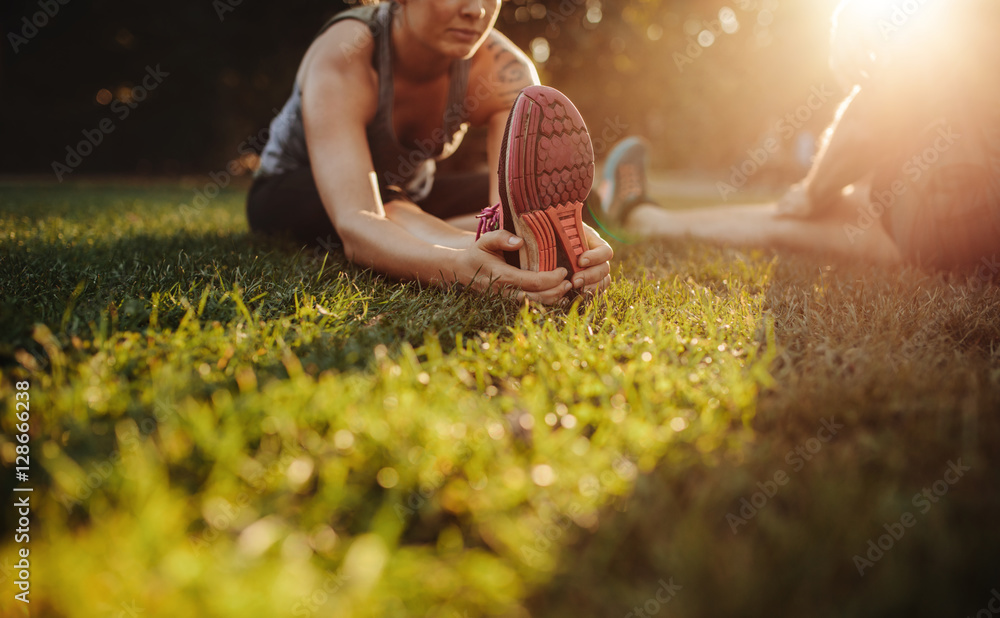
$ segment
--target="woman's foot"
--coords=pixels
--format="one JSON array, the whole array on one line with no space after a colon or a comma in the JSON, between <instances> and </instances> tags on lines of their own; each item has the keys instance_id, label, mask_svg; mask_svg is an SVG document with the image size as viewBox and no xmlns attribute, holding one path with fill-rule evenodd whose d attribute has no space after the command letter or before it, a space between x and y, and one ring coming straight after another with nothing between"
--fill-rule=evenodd
<instances>
[{"instance_id":1,"label":"woman's foot","mask_svg":"<svg viewBox=\"0 0 1000 618\"><path fill-rule=\"evenodd\" d=\"M582 269L578 263L579 256L589 248L584 232L581 211L593 185L595 167L592 143L583 118L570 100L558 90L543 86L530 86L519 93L509 116L500 154L499 185L501 200L500 225L525 240L518 266L533 271L548 271L564 266L571 276Z\"/></svg>"}]
</instances>

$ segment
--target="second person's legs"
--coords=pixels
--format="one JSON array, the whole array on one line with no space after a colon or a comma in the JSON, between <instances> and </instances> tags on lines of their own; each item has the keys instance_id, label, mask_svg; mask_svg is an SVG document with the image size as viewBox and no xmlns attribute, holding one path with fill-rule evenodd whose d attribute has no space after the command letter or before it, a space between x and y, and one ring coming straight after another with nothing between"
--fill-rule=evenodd
<instances>
[{"instance_id":1,"label":"second person's legs","mask_svg":"<svg viewBox=\"0 0 1000 618\"><path fill-rule=\"evenodd\" d=\"M625 221L625 227L633 235L645 238L677 238L688 237L730 244L749 245L829 252L849 257L859 257L876 263L889 264L898 263L902 258L894 241L877 221L863 229L857 224L867 210L868 190L860 189L843 198L839 205L821 218L813 219L799 219L778 216L776 203L738 205L671 211L649 204L639 205L631 211Z\"/></svg>"},{"instance_id":2,"label":"second person's legs","mask_svg":"<svg viewBox=\"0 0 1000 618\"><path fill-rule=\"evenodd\" d=\"M595 217L604 218L599 223L606 228L622 227L632 238L678 238L689 237L721 243L825 251L869 260L879 263L895 263L901 260L900 253L891 237L877 220L865 222L865 213L870 212L870 192L866 186L844 196L836 205L820 217L804 219L779 216L776 203L738 205L679 210L665 210L654 203L648 196L646 185L646 143L639 139L630 138L617 145L608 158L603 176L600 208L594 212ZM859 218L867 229L859 228Z\"/></svg>"}]
</instances>

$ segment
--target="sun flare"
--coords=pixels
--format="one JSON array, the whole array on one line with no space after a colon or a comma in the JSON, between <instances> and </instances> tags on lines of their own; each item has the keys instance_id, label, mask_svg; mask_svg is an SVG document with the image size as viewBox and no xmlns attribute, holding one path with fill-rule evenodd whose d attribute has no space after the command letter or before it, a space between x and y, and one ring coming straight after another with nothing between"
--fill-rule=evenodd
<instances>
[{"instance_id":1,"label":"sun flare","mask_svg":"<svg viewBox=\"0 0 1000 618\"><path fill-rule=\"evenodd\" d=\"M943 50L954 47L967 34L969 20L962 18L975 13L976 0L960 0L949 2L945 0L844 0L834 13L831 61L835 70L849 80L868 79L878 68L916 56L924 56L928 50Z\"/></svg>"}]
</instances>

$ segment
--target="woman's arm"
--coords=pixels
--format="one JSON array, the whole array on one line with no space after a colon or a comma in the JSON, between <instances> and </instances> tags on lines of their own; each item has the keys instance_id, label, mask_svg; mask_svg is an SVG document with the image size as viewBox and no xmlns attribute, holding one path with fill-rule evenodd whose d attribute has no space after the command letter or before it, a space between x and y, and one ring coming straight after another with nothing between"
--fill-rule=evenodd
<instances>
[{"instance_id":1,"label":"woman's arm","mask_svg":"<svg viewBox=\"0 0 1000 618\"><path fill-rule=\"evenodd\" d=\"M902 84L886 83L887 76L860 87L856 87L841 105L834 121L826 132L813 164L804 180L793 186L779 202L779 212L783 215L802 218L821 217L837 210L838 205L843 203L844 189L851 185L866 182L884 166L900 165L897 174L902 174L902 161L894 162L893 155L907 152L906 144L930 118L916 107L924 104L927 97L907 97Z\"/></svg>"},{"instance_id":2,"label":"woman's arm","mask_svg":"<svg viewBox=\"0 0 1000 618\"><path fill-rule=\"evenodd\" d=\"M869 93L857 87L841 107L835 122L831 127L827 136L805 181L809 198L817 213L825 211L840 200L844 188L868 175L873 169L879 154L878 133L879 127L872 126L873 115L866 105Z\"/></svg>"},{"instance_id":3,"label":"woman's arm","mask_svg":"<svg viewBox=\"0 0 1000 618\"><path fill-rule=\"evenodd\" d=\"M512 246L507 232L487 235L477 242L472 235L458 230L423 212L403 212L405 226L389 217L398 214L406 208L398 203L382 204L374 177L372 160L365 130L377 107L377 78L371 66L372 40L366 26L360 22L346 21L333 27L318 39L306 58L301 76L303 118L310 160L319 193L329 216L340 236L348 259L400 279L416 279L427 283L444 284L456 281L478 287L519 287L529 298L546 303L554 302L566 292L561 280L566 272L532 273L510 267L498 254L503 248L521 246L519 238Z\"/></svg>"}]
</instances>

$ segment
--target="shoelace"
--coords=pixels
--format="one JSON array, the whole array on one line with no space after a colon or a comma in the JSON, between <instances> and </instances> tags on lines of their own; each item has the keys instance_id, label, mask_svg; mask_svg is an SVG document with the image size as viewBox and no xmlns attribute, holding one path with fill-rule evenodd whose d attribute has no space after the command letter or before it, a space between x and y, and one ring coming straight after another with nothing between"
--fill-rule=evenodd
<instances>
[{"instance_id":1,"label":"shoelace","mask_svg":"<svg viewBox=\"0 0 1000 618\"><path fill-rule=\"evenodd\" d=\"M484 234L501 229L503 213L501 204L498 203L494 205L485 207L477 217L478 221L476 241Z\"/></svg>"},{"instance_id":2,"label":"shoelace","mask_svg":"<svg viewBox=\"0 0 1000 618\"><path fill-rule=\"evenodd\" d=\"M642 174L639 166L633 163L625 163L618 166L618 171L620 186L620 193L621 197L624 201L628 201L636 199L642 196L644 192Z\"/></svg>"}]
</instances>

